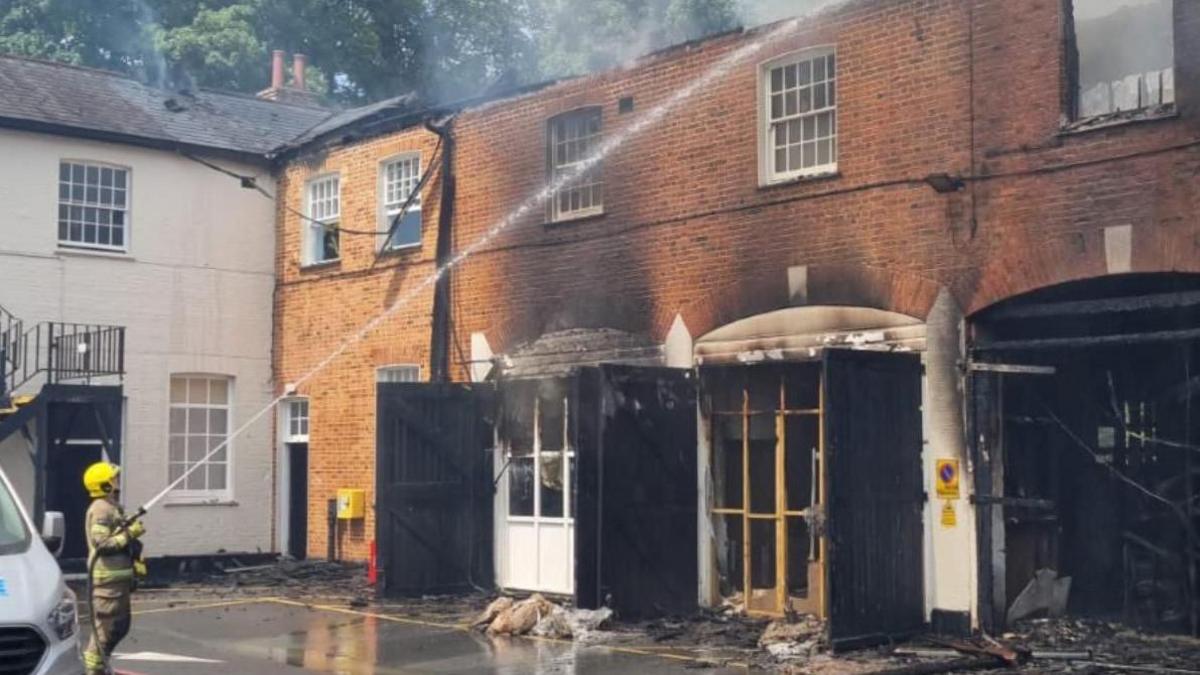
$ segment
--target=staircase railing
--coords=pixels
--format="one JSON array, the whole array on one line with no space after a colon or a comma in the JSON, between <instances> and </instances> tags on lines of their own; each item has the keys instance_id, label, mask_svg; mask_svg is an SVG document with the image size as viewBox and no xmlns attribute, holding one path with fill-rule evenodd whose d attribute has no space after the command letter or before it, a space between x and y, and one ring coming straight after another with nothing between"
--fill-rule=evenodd
<instances>
[{"instance_id":1,"label":"staircase railing","mask_svg":"<svg viewBox=\"0 0 1200 675\"><path fill-rule=\"evenodd\" d=\"M0 407L5 407L9 386L10 375L16 370L19 357L17 350L18 337L24 333L23 322L0 305Z\"/></svg>"},{"instance_id":2,"label":"staircase railing","mask_svg":"<svg viewBox=\"0 0 1200 675\"><path fill-rule=\"evenodd\" d=\"M0 363L4 363L0 375L0 399L39 378L43 378L42 385L81 381L88 384L94 379L112 377L122 378L124 374L125 327L59 322L42 322L25 329L20 321L15 321L6 331L0 323Z\"/></svg>"}]
</instances>

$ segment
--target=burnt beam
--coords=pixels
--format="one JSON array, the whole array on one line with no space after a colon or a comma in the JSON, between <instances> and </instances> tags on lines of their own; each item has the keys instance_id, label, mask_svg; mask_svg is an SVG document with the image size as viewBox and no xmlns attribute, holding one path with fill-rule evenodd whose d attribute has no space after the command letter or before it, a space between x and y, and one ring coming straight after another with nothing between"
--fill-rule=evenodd
<instances>
[{"instance_id":1,"label":"burnt beam","mask_svg":"<svg viewBox=\"0 0 1200 675\"><path fill-rule=\"evenodd\" d=\"M993 351L1008 350L1045 350L1069 348L1113 346L1189 340L1200 338L1200 329L1164 331L1096 336L1086 336L982 342L973 347L977 350Z\"/></svg>"},{"instance_id":2,"label":"burnt beam","mask_svg":"<svg viewBox=\"0 0 1200 675\"><path fill-rule=\"evenodd\" d=\"M1155 310L1171 310L1190 307L1200 306L1200 291L1182 291L1178 292L1093 300L1054 302L998 308L984 314L987 320L1002 320L1048 318L1064 316L1079 316L1116 313L1124 313Z\"/></svg>"}]
</instances>

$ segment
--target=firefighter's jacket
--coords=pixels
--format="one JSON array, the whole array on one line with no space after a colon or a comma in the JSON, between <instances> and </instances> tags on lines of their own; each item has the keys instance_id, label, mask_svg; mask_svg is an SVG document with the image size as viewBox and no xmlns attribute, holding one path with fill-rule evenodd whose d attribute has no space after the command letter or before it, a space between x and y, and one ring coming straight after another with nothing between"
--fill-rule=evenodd
<instances>
[{"instance_id":1,"label":"firefighter's jacket","mask_svg":"<svg viewBox=\"0 0 1200 675\"><path fill-rule=\"evenodd\" d=\"M109 498L98 498L93 500L87 512L85 525L88 536L89 560L89 569L93 569L92 583L96 586L102 586L128 582L133 579L133 563L130 548L131 538L127 531L118 531L125 517L122 508Z\"/></svg>"}]
</instances>

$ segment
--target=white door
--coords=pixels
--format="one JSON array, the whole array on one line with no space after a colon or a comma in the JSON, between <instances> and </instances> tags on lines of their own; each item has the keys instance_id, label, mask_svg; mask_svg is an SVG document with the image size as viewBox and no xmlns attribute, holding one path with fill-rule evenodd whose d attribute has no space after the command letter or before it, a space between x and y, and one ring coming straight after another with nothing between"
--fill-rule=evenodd
<instances>
[{"instance_id":1,"label":"white door","mask_svg":"<svg viewBox=\"0 0 1200 675\"><path fill-rule=\"evenodd\" d=\"M504 588L569 595L574 593L574 529L573 480L575 455L569 441L566 396L559 393L566 388L556 381L539 382L537 395L510 397L506 423L498 432L497 446L504 451L497 454L497 478L500 488L496 493L496 559L499 585Z\"/></svg>"}]
</instances>

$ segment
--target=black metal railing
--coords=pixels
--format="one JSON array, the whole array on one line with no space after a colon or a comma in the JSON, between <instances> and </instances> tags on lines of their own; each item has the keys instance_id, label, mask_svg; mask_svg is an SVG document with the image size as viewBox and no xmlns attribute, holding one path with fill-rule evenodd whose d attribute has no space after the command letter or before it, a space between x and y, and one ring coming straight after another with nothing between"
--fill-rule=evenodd
<instances>
[{"instance_id":1,"label":"black metal railing","mask_svg":"<svg viewBox=\"0 0 1200 675\"><path fill-rule=\"evenodd\" d=\"M10 375L16 369L19 356L17 352L18 336L24 333L23 322L0 305L0 407L6 407Z\"/></svg>"},{"instance_id":2,"label":"black metal railing","mask_svg":"<svg viewBox=\"0 0 1200 675\"><path fill-rule=\"evenodd\" d=\"M4 365L0 373L0 399L29 384L51 384L81 381L87 383L99 378L124 377L125 327L59 322L40 322L26 329L20 321L14 321L6 331L0 323L0 364Z\"/></svg>"}]
</instances>

